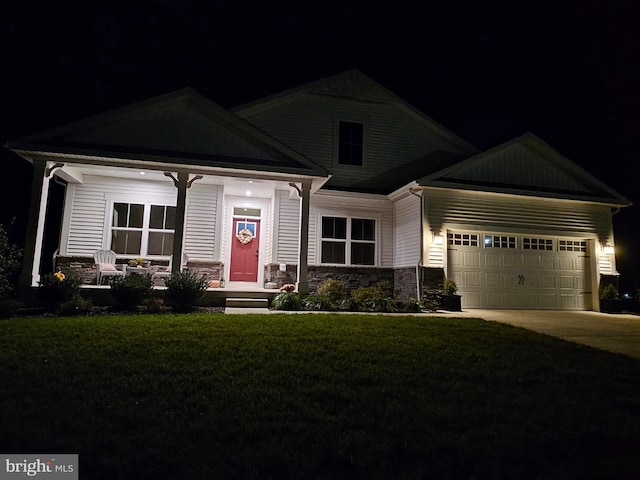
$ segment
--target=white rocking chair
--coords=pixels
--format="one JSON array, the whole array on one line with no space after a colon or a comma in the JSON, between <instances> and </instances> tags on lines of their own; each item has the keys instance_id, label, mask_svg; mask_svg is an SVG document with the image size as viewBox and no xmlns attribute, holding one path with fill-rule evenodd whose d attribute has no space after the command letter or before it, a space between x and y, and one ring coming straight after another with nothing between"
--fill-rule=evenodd
<instances>
[{"instance_id":1,"label":"white rocking chair","mask_svg":"<svg viewBox=\"0 0 640 480\"><path fill-rule=\"evenodd\" d=\"M93 255L96 266L97 278L97 285L102 285L103 279L111 277L122 276L126 275L126 266L122 265L122 270L118 270L116 264L116 253L110 250L97 250Z\"/></svg>"}]
</instances>

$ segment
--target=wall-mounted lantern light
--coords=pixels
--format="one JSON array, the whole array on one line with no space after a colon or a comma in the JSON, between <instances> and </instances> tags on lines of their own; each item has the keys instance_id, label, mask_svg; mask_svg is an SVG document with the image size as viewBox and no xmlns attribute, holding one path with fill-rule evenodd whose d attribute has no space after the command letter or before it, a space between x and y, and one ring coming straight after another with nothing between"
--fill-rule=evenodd
<instances>
[{"instance_id":1,"label":"wall-mounted lantern light","mask_svg":"<svg viewBox=\"0 0 640 480\"><path fill-rule=\"evenodd\" d=\"M607 244L606 243L603 247L603 253L606 255L613 255L615 252L614 246Z\"/></svg>"},{"instance_id":2,"label":"wall-mounted lantern light","mask_svg":"<svg viewBox=\"0 0 640 480\"><path fill-rule=\"evenodd\" d=\"M442 235L438 234L434 234L433 237L433 243L436 245L443 245L444 241L444 239Z\"/></svg>"}]
</instances>

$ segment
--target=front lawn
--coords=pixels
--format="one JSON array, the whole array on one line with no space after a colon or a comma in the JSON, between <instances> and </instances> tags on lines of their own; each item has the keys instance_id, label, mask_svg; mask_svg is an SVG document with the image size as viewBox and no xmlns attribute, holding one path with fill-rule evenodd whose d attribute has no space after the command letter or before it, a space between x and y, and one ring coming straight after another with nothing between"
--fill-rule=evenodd
<instances>
[{"instance_id":1,"label":"front lawn","mask_svg":"<svg viewBox=\"0 0 640 480\"><path fill-rule=\"evenodd\" d=\"M19 319L0 321L0 453L80 453L80 479L179 479L436 478L636 478L640 469L640 362L504 325L470 319L360 315L306 314L239 315L195 314Z\"/></svg>"}]
</instances>

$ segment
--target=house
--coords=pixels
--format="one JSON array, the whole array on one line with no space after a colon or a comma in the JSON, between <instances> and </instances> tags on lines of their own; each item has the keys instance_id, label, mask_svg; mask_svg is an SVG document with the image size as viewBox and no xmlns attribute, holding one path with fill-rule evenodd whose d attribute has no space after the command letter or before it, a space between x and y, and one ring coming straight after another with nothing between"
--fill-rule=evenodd
<instances>
[{"instance_id":1,"label":"house","mask_svg":"<svg viewBox=\"0 0 640 480\"><path fill-rule=\"evenodd\" d=\"M616 275L612 215L630 202L534 135L526 134L483 153L357 70L349 71L228 110L188 88L11 142L6 147L34 164L31 213L21 284L37 285L49 182L55 177L67 184L57 267L81 275L87 283L96 283L92 252L106 248L116 252L120 262L141 256L161 265L187 254L188 266L223 284L223 290L261 289L267 284L296 283L300 292L312 291L324 278L338 278L353 288L386 280L400 298L417 297L446 277L456 280L466 308L599 309L597 291L602 275Z\"/></svg>"}]
</instances>

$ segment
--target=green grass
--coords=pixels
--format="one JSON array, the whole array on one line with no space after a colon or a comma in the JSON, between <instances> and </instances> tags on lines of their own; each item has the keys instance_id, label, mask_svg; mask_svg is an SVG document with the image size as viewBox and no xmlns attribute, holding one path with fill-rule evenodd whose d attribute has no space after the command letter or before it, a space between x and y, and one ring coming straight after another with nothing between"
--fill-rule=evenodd
<instances>
[{"instance_id":1,"label":"green grass","mask_svg":"<svg viewBox=\"0 0 640 480\"><path fill-rule=\"evenodd\" d=\"M79 453L81 479L209 478L290 479L311 478L512 478L636 478L640 467L640 362L503 325L471 319L357 315L250 315L195 314L68 318L14 319L0 322L0 453Z\"/></svg>"}]
</instances>

